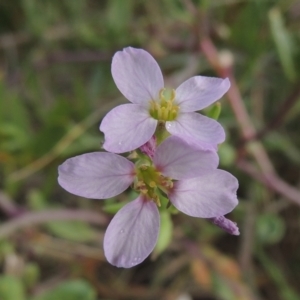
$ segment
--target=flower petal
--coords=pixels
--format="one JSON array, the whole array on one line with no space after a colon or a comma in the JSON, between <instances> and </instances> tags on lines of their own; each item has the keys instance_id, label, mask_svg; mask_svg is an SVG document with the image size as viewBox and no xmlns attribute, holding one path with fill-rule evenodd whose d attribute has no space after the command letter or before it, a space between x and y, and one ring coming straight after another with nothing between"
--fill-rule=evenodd
<instances>
[{"instance_id":1,"label":"flower petal","mask_svg":"<svg viewBox=\"0 0 300 300\"><path fill-rule=\"evenodd\" d=\"M111 264L118 267L129 268L134 266L140 263L151 253L155 246L159 234L160 218L157 207L154 202L146 200L142 197L138 197L137 199L124 206L113 218L106 231L104 238L104 252L107 259Z\"/></svg>"},{"instance_id":2,"label":"flower petal","mask_svg":"<svg viewBox=\"0 0 300 300\"><path fill-rule=\"evenodd\" d=\"M240 235L239 229L237 225L238 224L234 222L229 219L228 219L223 216L218 216L220 217L217 217L209 219L212 223L219 227L230 234L235 235Z\"/></svg>"},{"instance_id":3,"label":"flower petal","mask_svg":"<svg viewBox=\"0 0 300 300\"><path fill-rule=\"evenodd\" d=\"M129 47L122 50L124 51L118 51L114 56L112 62L112 75L118 88L127 99L133 103L142 105L148 107L150 100L154 100L158 98L159 92L164 86L163 77L159 66L153 57L147 52L145 50Z\"/></svg>"},{"instance_id":4,"label":"flower petal","mask_svg":"<svg viewBox=\"0 0 300 300\"><path fill-rule=\"evenodd\" d=\"M58 182L64 189L73 194L87 198L100 199L104 199L116 196L126 190L134 180L134 164L125 158L121 156L111 153L95 152L77 156L66 160L58 169L59 173Z\"/></svg>"},{"instance_id":5,"label":"flower petal","mask_svg":"<svg viewBox=\"0 0 300 300\"><path fill-rule=\"evenodd\" d=\"M100 130L105 133L105 141L103 147L106 151L117 153L122 153L134 150L141 146L150 140L156 129L157 121L149 116L148 112L141 106L133 104L126 104L115 107L104 117L100 126Z\"/></svg>"},{"instance_id":6,"label":"flower petal","mask_svg":"<svg viewBox=\"0 0 300 300\"><path fill-rule=\"evenodd\" d=\"M203 151L213 151L217 152L218 150L218 145L216 144L209 144L202 142L201 143L196 141L191 138L186 138L185 136L184 140L186 143L193 147Z\"/></svg>"},{"instance_id":7,"label":"flower petal","mask_svg":"<svg viewBox=\"0 0 300 300\"><path fill-rule=\"evenodd\" d=\"M153 161L158 170L160 170L164 175L172 178L177 180L198 177L208 172L217 168L219 160L216 152L212 151L203 151L191 146L181 139L175 136L171 136L158 146L156 151L154 155Z\"/></svg>"},{"instance_id":8,"label":"flower petal","mask_svg":"<svg viewBox=\"0 0 300 300\"><path fill-rule=\"evenodd\" d=\"M225 139L225 133L223 127L216 121L198 113L184 113L179 115L175 121L170 121L166 122L166 128L168 132L183 139L192 144L197 144L201 148L206 149L210 149L214 148L217 144L222 143Z\"/></svg>"},{"instance_id":9,"label":"flower petal","mask_svg":"<svg viewBox=\"0 0 300 300\"><path fill-rule=\"evenodd\" d=\"M224 79L220 78L208 77L200 76L196 76L187 80L180 85L176 90L176 97L175 101L180 107L180 112L191 112L195 111L200 110L210 105L219 99L229 90L230 86L230 82L228 78Z\"/></svg>"},{"instance_id":10,"label":"flower petal","mask_svg":"<svg viewBox=\"0 0 300 300\"><path fill-rule=\"evenodd\" d=\"M238 202L236 194L238 187L238 182L236 178L226 171L220 170L214 170L206 175L196 178L176 182L172 191L169 196L169 199L176 208L186 214L194 217L211 218L222 216L232 211Z\"/></svg>"},{"instance_id":11,"label":"flower petal","mask_svg":"<svg viewBox=\"0 0 300 300\"><path fill-rule=\"evenodd\" d=\"M156 139L155 135L151 137L151 139L139 148L141 151L152 159L156 150Z\"/></svg>"}]
</instances>

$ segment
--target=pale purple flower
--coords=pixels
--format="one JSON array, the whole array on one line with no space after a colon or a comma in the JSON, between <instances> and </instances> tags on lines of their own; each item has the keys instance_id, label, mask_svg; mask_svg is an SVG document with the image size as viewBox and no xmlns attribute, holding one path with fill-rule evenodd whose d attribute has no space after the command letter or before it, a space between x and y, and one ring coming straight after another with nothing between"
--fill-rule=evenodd
<instances>
[{"instance_id":1,"label":"pale purple flower","mask_svg":"<svg viewBox=\"0 0 300 300\"><path fill-rule=\"evenodd\" d=\"M237 204L236 192L238 185L236 178L227 172L217 169L218 163L218 157L215 151L201 151L191 147L185 142L178 138L173 136L161 143L156 149L152 160L145 155L144 161L135 164L123 157L113 153L98 152L80 155L67 160L59 168L59 184L68 191L74 194L88 198L103 199L113 197L124 191L131 185L141 194L137 199L124 206L114 217L108 227L104 239L104 250L107 260L114 266L128 268L134 266L142 262L152 251L156 243L159 234L160 218L158 209L159 201L158 190L166 194L173 205L179 210L191 216L205 218L212 218L229 213Z\"/></svg>"},{"instance_id":2,"label":"pale purple flower","mask_svg":"<svg viewBox=\"0 0 300 300\"><path fill-rule=\"evenodd\" d=\"M169 97L164 93L164 80L158 64L150 54L144 50L128 47L114 55L112 62L112 76L119 90L133 104L123 104L111 110L104 118L99 128L105 135L105 141L103 146L105 150L116 153L121 153L134 150L149 141L155 132L159 122L164 125L169 134L180 137L197 145L202 149L215 149L217 144L222 143L226 137L221 125L214 120L195 112L210 105L219 99L228 91L230 84L228 79L199 76L192 77L181 84L177 89L172 91Z\"/></svg>"}]
</instances>

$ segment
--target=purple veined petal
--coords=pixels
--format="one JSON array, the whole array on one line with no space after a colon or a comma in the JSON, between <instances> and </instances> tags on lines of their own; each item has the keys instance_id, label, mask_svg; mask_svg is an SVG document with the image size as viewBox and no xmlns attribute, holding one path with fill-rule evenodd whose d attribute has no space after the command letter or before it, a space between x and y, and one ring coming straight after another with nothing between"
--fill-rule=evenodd
<instances>
[{"instance_id":1,"label":"purple veined petal","mask_svg":"<svg viewBox=\"0 0 300 300\"><path fill-rule=\"evenodd\" d=\"M73 194L87 198L98 199L104 199L116 196L126 190L134 180L134 164L125 158L121 156L111 153L97 152L77 156L66 160L58 169L59 173L58 182L64 189Z\"/></svg>"},{"instance_id":2,"label":"purple veined petal","mask_svg":"<svg viewBox=\"0 0 300 300\"><path fill-rule=\"evenodd\" d=\"M217 152L218 150L218 145L216 144L208 144L203 142L199 143L201 142L196 143L194 139L185 137L184 140L185 142L191 146L203 151L212 151Z\"/></svg>"},{"instance_id":3,"label":"purple veined petal","mask_svg":"<svg viewBox=\"0 0 300 300\"><path fill-rule=\"evenodd\" d=\"M158 209L155 203L140 196L135 200L124 206L113 218L106 231L104 238L104 252L107 259L111 264L118 267L129 268L139 264L146 259L153 250L156 244L158 238L160 223L160 218Z\"/></svg>"},{"instance_id":4,"label":"purple veined petal","mask_svg":"<svg viewBox=\"0 0 300 300\"><path fill-rule=\"evenodd\" d=\"M157 169L161 171L163 175L164 175L177 180L198 177L204 174L217 168L219 161L218 156L215 151L203 151L191 146L181 139L175 136L171 136L158 146L154 155L153 161Z\"/></svg>"},{"instance_id":5,"label":"purple veined petal","mask_svg":"<svg viewBox=\"0 0 300 300\"><path fill-rule=\"evenodd\" d=\"M186 214L193 217L208 218L212 218L225 215L234 209L234 208L238 203L236 192L238 188L238 180L228 172L218 169L200 177L175 182L174 187L169 196L169 199L176 208Z\"/></svg>"},{"instance_id":6,"label":"purple veined petal","mask_svg":"<svg viewBox=\"0 0 300 300\"><path fill-rule=\"evenodd\" d=\"M133 103L141 105L148 108L150 100L157 100L159 96L159 92L164 86L163 77L159 66L153 57L147 52L145 50L129 47L122 50L124 51L118 51L114 56L112 62L112 76L118 88L127 99Z\"/></svg>"},{"instance_id":7,"label":"purple veined petal","mask_svg":"<svg viewBox=\"0 0 300 300\"><path fill-rule=\"evenodd\" d=\"M200 76L196 76L187 80L180 85L176 90L176 97L175 101L180 107L180 112L191 112L195 111L200 110L210 105L221 98L230 88L230 82L228 78L224 79L220 78L208 77Z\"/></svg>"},{"instance_id":8,"label":"purple veined petal","mask_svg":"<svg viewBox=\"0 0 300 300\"><path fill-rule=\"evenodd\" d=\"M150 117L146 109L141 106L134 104L124 104L114 108L104 117L100 126L100 130L105 134L105 141L103 147L106 151L117 153L122 153L134 150L138 148L150 140L154 133L157 125L157 120Z\"/></svg>"},{"instance_id":9,"label":"purple veined petal","mask_svg":"<svg viewBox=\"0 0 300 300\"><path fill-rule=\"evenodd\" d=\"M218 144L222 143L225 139L225 133L223 127L216 121L212 119L197 113L185 113L179 114L176 120L166 122L166 128L168 132L185 140L185 139L189 142L193 142L194 144L199 145L199 148L203 147L204 148L210 145L214 147Z\"/></svg>"}]
</instances>

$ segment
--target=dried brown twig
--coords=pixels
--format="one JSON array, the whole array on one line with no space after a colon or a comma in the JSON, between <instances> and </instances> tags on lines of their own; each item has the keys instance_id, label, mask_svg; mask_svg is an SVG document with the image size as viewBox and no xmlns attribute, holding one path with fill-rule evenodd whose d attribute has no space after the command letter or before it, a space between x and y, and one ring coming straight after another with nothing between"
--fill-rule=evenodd
<instances>
[{"instance_id":1,"label":"dried brown twig","mask_svg":"<svg viewBox=\"0 0 300 300\"><path fill-rule=\"evenodd\" d=\"M21 212L20 208L16 205L15 204L13 200L5 193L1 191L0 192L0 210L5 213L5 215L9 216L10 217L14 217L21 213Z\"/></svg>"},{"instance_id":2,"label":"dried brown twig","mask_svg":"<svg viewBox=\"0 0 300 300\"><path fill-rule=\"evenodd\" d=\"M261 182L278 193L284 196L289 200L298 205L300 205L300 192L295 188L284 181L276 174L272 163L264 147L260 141L252 141L251 139L257 135L256 130L251 120L244 104L238 87L232 71L231 65L225 65L221 63L217 50L209 37L206 36L201 38L200 43L200 49L204 54L211 65L221 77L228 77L231 82L231 87L227 94L228 99L237 121L240 127L243 139L248 142L246 144L246 150L255 160L260 170L256 170L256 168L250 164L238 163L239 168L255 179Z\"/></svg>"},{"instance_id":3,"label":"dried brown twig","mask_svg":"<svg viewBox=\"0 0 300 300\"><path fill-rule=\"evenodd\" d=\"M29 212L22 215L17 218L12 219L1 225L0 232L0 239L10 236L13 233L21 229L31 226L39 224L43 224L51 221L55 221L59 220L68 221L72 220L83 221L98 225L106 225L108 221L107 217L101 213L88 210L74 209L49 209L45 211L33 212Z\"/></svg>"}]
</instances>

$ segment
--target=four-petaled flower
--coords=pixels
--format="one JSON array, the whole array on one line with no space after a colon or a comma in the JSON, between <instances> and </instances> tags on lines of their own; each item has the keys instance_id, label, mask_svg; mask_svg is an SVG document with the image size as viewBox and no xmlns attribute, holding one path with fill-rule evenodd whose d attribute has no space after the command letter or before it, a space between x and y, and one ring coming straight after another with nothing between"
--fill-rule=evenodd
<instances>
[{"instance_id":1,"label":"four-petaled flower","mask_svg":"<svg viewBox=\"0 0 300 300\"><path fill-rule=\"evenodd\" d=\"M159 123L164 125L169 134L180 137L188 142L198 145L202 149L216 149L216 146L224 141L225 135L223 128L218 122L214 120L195 112L208 106L223 96L228 90L231 82L227 79L198 76L193 77L184 82L168 96L165 90L163 76L157 63L149 53L143 50L129 47L114 54L112 65L112 75L119 90L133 104L123 104L111 110L104 118L99 129L105 134L104 149L110 152L119 153L135 150L147 142L154 134Z\"/></svg>"},{"instance_id":2,"label":"four-petaled flower","mask_svg":"<svg viewBox=\"0 0 300 300\"><path fill-rule=\"evenodd\" d=\"M125 205L114 217L108 227L104 239L104 250L107 260L115 266L127 268L134 266L142 262L152 251L155 246L159 234L160 218L158 208L160 204L160 195L166 195L172 204L179 210L190 216L204 218L215 218L229 213L237 204L236 191L238 187L237 179L226 171L217 169L218 163L218 157L215 151L203 151L191 146L179 138L172 136L167 139L156 148L152 159L147 156L135 163L123 157L113 153L99 152L84 154L69 159L59 167L59 182L62 187L71 193L88 198L103 199L113 197L124 191L131 185L140 195L137 199Z\"/></svg>"}]
</instances>

